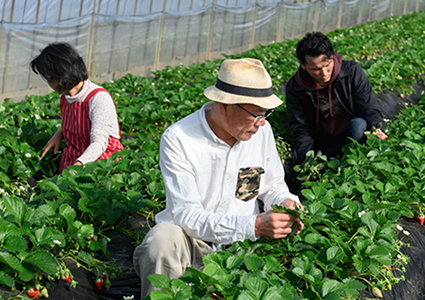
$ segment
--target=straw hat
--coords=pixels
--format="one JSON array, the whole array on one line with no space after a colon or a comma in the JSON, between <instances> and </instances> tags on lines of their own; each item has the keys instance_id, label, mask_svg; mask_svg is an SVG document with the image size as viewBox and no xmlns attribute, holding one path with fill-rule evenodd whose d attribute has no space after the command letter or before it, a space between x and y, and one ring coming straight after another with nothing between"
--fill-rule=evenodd
<instances>
[{"instance_id":1,"label":"straw hat","mask_svg":"<svg viewBox=\"0 0 425 300\"><path fill-rule=\"evenodd\" d=\"M218 102L228 104L252 104L267 109L272 109L283 103L273 92L273 88L270 76L265 69L260 60L248 58L243 59L228 59L224 60L221 66L216 84L205 89L203 94L209 99Z\"/></svg>"}]
</instances>

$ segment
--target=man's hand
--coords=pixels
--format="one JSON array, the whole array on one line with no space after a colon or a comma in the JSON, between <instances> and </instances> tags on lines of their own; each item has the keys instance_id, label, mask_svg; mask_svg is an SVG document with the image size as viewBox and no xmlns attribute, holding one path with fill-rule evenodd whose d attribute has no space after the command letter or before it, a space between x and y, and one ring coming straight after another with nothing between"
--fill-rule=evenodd
<instances>
[{"instance_id":1,"label":"man's hand","mask_svg":"<svg viewBox=\"0 0 425 300\"><path fill-rule=\"evenodd\" d=\"M48 151L53 147L54 147L54 151L53 149L54 154L57 154L58 151L63 138L63 136L62 129L61 129L57 131L53 136L46 144L43 148L43 151L41 155L41 158L43 158Z\"/></svg>"},{"instance_id":2,"label":"man's hand","mask_svg":"<svg viewBox=\"0 0 425 300\"><path fill-rule=\"evenodd\" d=\"M372 134L378 136L379 139L382 140L387 140L388 138L388 137L383 131L382 132L379 128L375 130Z\"/></svg>"},{"instance_id":3,"label":"man's hand","mask_svg":"<svg viewBox=\"0 0 425 300\"><path fill-rule=\"evenodd\" d=\"M259 214L256 219L255 224L255 234L264 236L269 237L275 239L279 239L284 238L292 232L292 226L294 221L299 222L299 228L297 234L303 229L304 225L296 216L289 214L276 213L272 210ZM302 205L290 199L285 199L280 205L289 209L296 209L297 204L303 209Z\"/></svg>"}]
</instances>

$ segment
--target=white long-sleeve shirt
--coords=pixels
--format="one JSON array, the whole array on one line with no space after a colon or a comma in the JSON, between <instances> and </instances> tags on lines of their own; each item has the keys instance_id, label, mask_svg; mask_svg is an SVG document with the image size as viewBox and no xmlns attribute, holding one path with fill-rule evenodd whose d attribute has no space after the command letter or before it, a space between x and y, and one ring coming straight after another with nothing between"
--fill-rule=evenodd
<instances>
[{"instance_id":1,"label":"white long-sleeve shirt","mask_svg":"<svg viewBox=\"0 0 425 300\"><path fill-rule=\"evenodd\" d=\"M231 147L215 135L207 123L205 115L205 108L213 103L207 103L201 109L171 126L165 131L161 139L160 148L160 165L166 189L166 209L156 215L156 222L168 222L181 226L190 237L220 244L225 244L246 239L256 240L255 223L256 216L259 212L257 197L264 201L266 211L270 209L272 204L280 205L282 201L288 198L299 202L298 197L290 193L284 179L284 172L282 164L277 152L271 126L267 121L248 141L238 141ZM249 184L241 184L238 180L242 175ZM255 185L259 181L258 196L255 192Z\"/></svg>"},{"instance_id":2,"label":"white long-sleeve shirt","mask_svg":"<svg viewBox=\"0 0 425 300\"><path fill-rule=\"evenodd\" d=\"M89 117L91 121L90 142L89 146L77 160L82 162L84 164L97 160L105 151L108 144L109 136L120 138L119 127L117 116L116 108L112 98L111 97L108 92L101 91L95 94L89 102ZM70 103L84 101L91 91L101 86L92 83L90 80L85 80L82 88L80 92L74 96L70 96L69 94L65 94L65 99Z\"/></svg>"}]
</instances>

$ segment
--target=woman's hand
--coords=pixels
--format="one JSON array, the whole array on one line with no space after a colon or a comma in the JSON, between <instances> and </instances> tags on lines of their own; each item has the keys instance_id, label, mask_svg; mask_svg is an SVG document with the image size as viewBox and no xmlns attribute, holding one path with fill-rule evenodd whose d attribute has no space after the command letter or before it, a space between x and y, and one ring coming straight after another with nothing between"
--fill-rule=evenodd
<instances>
[{"instance_id":1,"label":"woman's hand","mask_svg":"<svg viewBox=\"0 0 425 300\"><path fill-rule=\"evenodd\" d=\"M43 151L41 155L41 158L43 158L49 150L53 147L53 153L56 154L57 154L63 138L63 134L62 129L61 129L57 131L53 136L46 144L43 148Z\"/></svg>"}]
</instances>

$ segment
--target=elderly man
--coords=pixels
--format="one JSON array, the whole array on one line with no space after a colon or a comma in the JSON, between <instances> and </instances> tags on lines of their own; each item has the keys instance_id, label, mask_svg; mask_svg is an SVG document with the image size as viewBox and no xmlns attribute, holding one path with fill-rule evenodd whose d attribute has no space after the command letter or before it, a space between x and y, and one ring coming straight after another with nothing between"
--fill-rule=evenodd
<instances>
[{"instance_id":1,"label":"elderly man","mask_svg":"<svg viewBox=\"0 0 425 300\"><path fill-rule=\"evenodd\" d=\"M142 284L142 297L149 294L153 289L147 277L150 273L163 274L171 278L177 278L184 274L186 266L202 267L202 256L213 251L213 245L227 244L248 239L255 240L262 236L277 239L285 238L289 234L294 221L300 222L299 232L304 225L291 214L274 213L270 206L274 204L293 209L300 203L298 197L290 193L285 182L282 164L277 152L271 127L266 119L282 101L274 95L270 77L260 61L252 59L240 59L236 60L226 60L222 63L216 84L204 90L205 96L213 101L206 104L199 110L168 128L162 136L160 147L160 165L166 189L166 208L156 216L156 225L147 234L142 244L137 247L134 253L134 265ZM262 199L266 212L260 212L257 199Z\"/></svg>"},{"instance_id":2,"label":"elderly man","mask_svg":"<svg viewBox=\"0 0 425 300\"><path fill-rule=\"evenodd\" d=\"M308 33L298 43L296 52L300 67L296 73L289 81L286 87L286 99L287 111L291 129L294 135L295 143L293 155L295 162L299 164L303 162L309 150L320 151L329 158L337 157L342 154L341 147L351 141L346 137L350 137L362 143L366 140L365 131L375 128L374 133L382 140L387 139L387 135L381 130L384 124L381 112L378 106L370 83L360 65L353 61L342 60L342 55L335 53L332 44L326 36L319 32Z\"/></svg>"}]
</instances>

